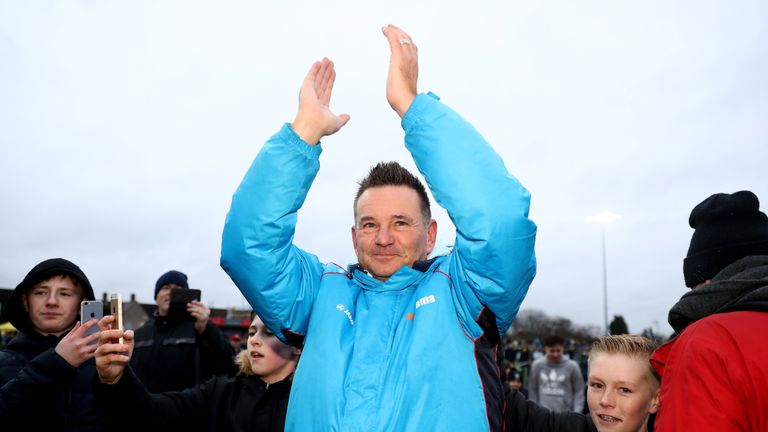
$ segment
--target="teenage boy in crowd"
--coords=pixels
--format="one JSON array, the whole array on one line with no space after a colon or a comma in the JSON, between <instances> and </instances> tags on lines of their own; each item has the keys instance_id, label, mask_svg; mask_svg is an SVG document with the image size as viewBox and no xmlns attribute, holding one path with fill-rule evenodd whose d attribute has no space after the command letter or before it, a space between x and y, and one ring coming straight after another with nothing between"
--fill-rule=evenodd
<instances>
[{"instance_id":1,"label":"teenage boy in crowd","mask_svg":"<svg viewBox=\"0 0 768 432\"><path fill-rule=\"evenodd\" d=\"M653 430L651 416L659 410L659 380L650 365L649 358L657 347L656 343L642 336L627 335L601 336L593 343L588 360L588 379L587 402L590 411L589 415L573 412L564 412L560 413L544 408L529 400L517 391L509 391L506 398L505 419L506 430L522 432L648 432Z\"/></svg>"},{"instance_id":2,"label":"teenage boy in crowd","mask_svg":"<svg viewBox=\"0 0 768 432\"><path fill-rule=\"evenodd\" d=\"M565 412L569 411L582 412L584 405L584 382L579 365L574 361L564 357L564 350L565 342L563 338L557 335L551 335L544 339L545 356L535 361L532 365L529 377L529 398L542 406L558 412Z\"/></svg>"},{"instance_id":3,"label":"teenage boy in crowd","mask_svg":"<svg viewBox=\"0 0 768 432\"><path fill-rule=\"evenodd\" d=\"M82 325L78 322L81 300L94 300L94 293L89 281L80 268L70 261L60 258L44 260L34 267L14 290L4 307L4 316L20 331L0 354L0 424L3 430L58 431L105 431L102 411L97 407L92 388L97 375L93 358L97 346L98 332L86 336L87 330L97 324L95 319Z\"/></svg>"}]
</instances>

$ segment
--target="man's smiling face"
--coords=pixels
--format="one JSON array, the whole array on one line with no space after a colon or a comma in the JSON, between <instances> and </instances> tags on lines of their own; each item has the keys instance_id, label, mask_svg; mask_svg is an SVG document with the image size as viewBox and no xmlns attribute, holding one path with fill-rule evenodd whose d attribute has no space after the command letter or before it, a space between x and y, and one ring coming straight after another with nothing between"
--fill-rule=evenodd
<instances>
[{"instance_id":1,"label":"man's smiling face","mask_svg":"<svg viewBox=\"0 0 768 432\"><path fill-rule=\"evenodd\" d=\"M426 259L434 247L437 229L435 220L425 221L417 192L408 186L380 186L366 189L358 199L355 211L355 224L352 228L352 238L359 264L375 278L384 281L404 265L411 266L417 261Z\"/></svg>"}]
</instances>

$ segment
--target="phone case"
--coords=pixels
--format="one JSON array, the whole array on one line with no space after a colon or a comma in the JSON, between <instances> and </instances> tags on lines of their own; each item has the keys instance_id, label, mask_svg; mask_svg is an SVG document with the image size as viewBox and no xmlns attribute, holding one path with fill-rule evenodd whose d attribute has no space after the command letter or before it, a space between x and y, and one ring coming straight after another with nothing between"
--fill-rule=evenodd
<instances>
[{"instance_id":1,"label":"phone case","mask_svg":"<svg viewBox=\"0 0 768 432\"><path fill-rule=\"evenodd\" d=\"M115 320L112 324L112 329L118 329L123 330L123 322L122 303L122 299L120 294L112 294L110 297L110 305L111 315L115 316ZM122 336L119 340L119 343L123 344L123 339Z\"/></svg>"},{"instance_id":2,"label":"phone case","mask_svg":"<svg viewBox=\"0 0 768 432\"><path fill-rule=\"evenodd\" d=\"M171 290L170 294L169 315L172 319L195 321L195 318L187 312L187 303L188 303L194 300L200 301L201 293L199 289L188 289L176 288Z\"/></svg>"},{"instance_id":3,"label":"phone case","mask_svg":"<svg viewBox=\"0 0 768 432\"><path fill-rule=\"evenodd\" d=\"M81 324L84 324L92 319L100 320L103 316L103 302L96 300L86 300L81 302L80 317ZM95 325L87 330L85 334L87 336L99 332L99 327ZM94 341L94 343L98 343L98 341Z\"/></svg>"}]
</instances>

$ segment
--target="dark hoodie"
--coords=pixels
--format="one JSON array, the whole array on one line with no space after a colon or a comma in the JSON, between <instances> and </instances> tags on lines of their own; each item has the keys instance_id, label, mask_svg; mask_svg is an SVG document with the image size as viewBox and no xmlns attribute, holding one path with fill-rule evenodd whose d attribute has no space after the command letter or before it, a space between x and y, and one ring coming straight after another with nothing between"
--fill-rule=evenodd
<instances>
[{"instance_id":1,"label":"dark hoodie","mask_svg":"<svg viewBox=\"0 0 768 432\"><path fill-rule=\"evenodd\" d=\"M105 431L102 412L96 405L92 387L97 377L94 360L89 360L77 368L73 367L53 350L63 336L44 336L35 330L22 301L22 295L39 283L59 275L71 276L81 286L84 299L94 300L94 293L89 281L80 268L65 259L57 258L44 261L34 267L14 290L4 308L3 314L20 332L0 354L0 418L4 430Z\"/></svg>"},{"instance_id":2,"label":"dark hoodie","mask_svg":"<svg viewBox=\"0 0 768 432\"><path fill-rule=\"evenodd\" d=\"M98 399L112 401L105 409L112 424L120 424L119 431L160 430L177 430L189 432L250 431L283 432L291 385L291 377L272 384L266 384L258 376L241 373L234 377L215 377L198 386L180 391L172 391L161 393L150 393L128 366L119 381L115 385L99 384L96 390ZM128 413L141 413L141 415L125 415Z\"/></svg>"}]
</instances>

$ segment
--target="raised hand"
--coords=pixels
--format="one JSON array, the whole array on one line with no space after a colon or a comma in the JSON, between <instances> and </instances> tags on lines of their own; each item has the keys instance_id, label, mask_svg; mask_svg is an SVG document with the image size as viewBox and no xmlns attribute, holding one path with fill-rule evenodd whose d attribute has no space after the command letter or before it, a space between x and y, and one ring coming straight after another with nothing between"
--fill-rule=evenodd
<instances>
[{"instance_id":1,"label":"raised hand","mask_svg":"<svg viewBox=\"0 0 768 432\"><path fill-rule=\"evenodd\" d=\"M314 63L303 81L299 97L299 108L298 113L291 127L304 141L311 145L315 145L324 137L335 133L348 122L351 117L347 114L336 115L330 110L329 106L336 75L333 62L325 57L323 60Z\"/></svg>"},{"instance_id":2,"label":"raised hand","mask_svg":"<svg viewBox=\"0 0 768 432\"><path fill-rule=\"evenodd\" d=\"M199 301L194 300L187 304L187 310L190 315L195 318L195 328L197 333L201 335L204 331L210 316L210 309Z\"/></svg>"},{"instance_id":3,"label":"raised hand","mask_svg":"<svg viewBox=\"0 0 768 432\"><path fill-rule=\"evenodd\" d=\"M99 345L95 353L97 373L101 382L107 384L114 384L120 379L126 366L130 361L132 354L134 343L134 335L132 330L124 331L110 328L109 324L114 321L114 316L108 315L101 319L98 324L100 329L99 338ZM116 342L122 337L123 343Z\"/></svg>"},{"instance_id":4,"label":"raised hand","mask_svg":"<svg viewBox=\"0 0 768 432\"><path fill-rule=\"evenodd\" d=\"M96 349L96 344L94 343L98 338L98 333L91 334L86 336L85 333L89 328L97 324L97 320L93 319L84 324L76 323L74 328L57 344L54 350L58 354L73 367L78 367L83 363L93 357Z\"/></svg>"},{"instance_id":5,"label":"raised hand","mask_svg":"<svg viewBox=\"0 0 768 432\"><path fill-rule=\"evenodd\" d=\"M401 29L391 24L382 28L383 33L389 42L391 53L386 90L387 99L390 105L401 118L404 116L417 94L418 64L418 50L408 34Z\"/></svg>"}]
</instances>

